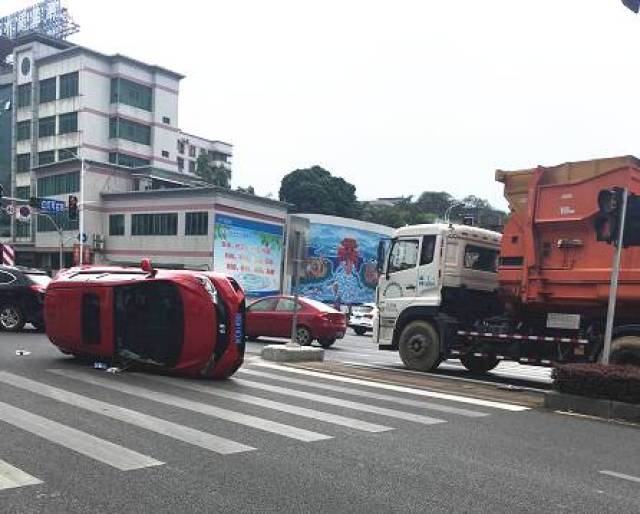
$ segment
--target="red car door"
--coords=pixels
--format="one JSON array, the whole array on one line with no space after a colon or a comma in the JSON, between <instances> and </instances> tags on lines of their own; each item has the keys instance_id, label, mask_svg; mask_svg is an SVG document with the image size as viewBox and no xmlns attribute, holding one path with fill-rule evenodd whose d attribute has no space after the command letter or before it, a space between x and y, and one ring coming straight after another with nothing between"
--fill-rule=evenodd
<instances>
[{"instance_id":1,"label":"red car door","mask_svg":"<svg viewBox=\"0 0 640 514\"><path fill-rule=\"evenodd\" d=\"M264 336L275 336L275 328L273 325L273 319L275 316L275 309L278 299L276 298L266 298L253 304L247 309L246 324L246 331L248 335L253 337Z\"/></svg>"},{"instance_id":2,"label":"red car door","mask_svg":"<svg viewBox=\"0 0 640 514\"><path fill-rule=\"evenodd\" d=\"M292 298L279 298L274 318L274 323L278 338L279 337L290 337L292 328L293 317L294 301Z\"/></svg>"}]
</instances>

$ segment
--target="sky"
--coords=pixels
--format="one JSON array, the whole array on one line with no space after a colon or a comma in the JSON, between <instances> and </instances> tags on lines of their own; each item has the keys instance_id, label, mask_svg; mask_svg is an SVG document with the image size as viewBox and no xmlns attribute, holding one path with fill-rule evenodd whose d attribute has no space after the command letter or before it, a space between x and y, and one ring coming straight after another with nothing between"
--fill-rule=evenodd
<instances>
[{"instance_id":1,"label":"sky","mask_svg":"<svg viewBox=\"0 0 640 514\"><path fill-rule=\"evenodd\" d=\"M184 131L234 144L233 186L254 186L259 194L277 194L282 176L295 169L317 164L355 184L359 199L418 194L424 190L447 191L459 198L471 194L488 199L495 206L505 208L501 185L494 180L495 169L511 170L614 155L639 154L639 85L640 17L625 8L620 0L397 0L392 1L363 0L180 0L62 0L82 30L70 40L105 53L120 53L186 74L180 89L180 126ZM0 16L34 3L29 0L0 0Z\"/></svg>"}]
</instances>

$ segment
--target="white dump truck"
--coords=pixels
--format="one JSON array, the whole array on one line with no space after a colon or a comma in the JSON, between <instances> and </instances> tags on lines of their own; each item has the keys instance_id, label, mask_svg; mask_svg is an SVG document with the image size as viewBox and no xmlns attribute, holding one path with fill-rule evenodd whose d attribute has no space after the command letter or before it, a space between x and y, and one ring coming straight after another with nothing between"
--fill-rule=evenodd
<instances>
[{"instance_id":1,"label":"white dump truck","mask_svg":"<svg viewBox=\"0 0 640 514\"><path fill-rule=\"evenodd\" d=\"M455 349L460 327L473 326L476 320L489 318L500 313L497 269L501 238L499 233L471 226L447 224L429 224L403 227L397 230L389 244L381 244L378 257L380 277L377 292L378 315L374 324L374 340L382 350L398 350L405 367L415 370L427 371L437 367L440 362L450 357L458 357L469 370L484 373L498 364L496 355Z\"/></svg>"}]
</instances>

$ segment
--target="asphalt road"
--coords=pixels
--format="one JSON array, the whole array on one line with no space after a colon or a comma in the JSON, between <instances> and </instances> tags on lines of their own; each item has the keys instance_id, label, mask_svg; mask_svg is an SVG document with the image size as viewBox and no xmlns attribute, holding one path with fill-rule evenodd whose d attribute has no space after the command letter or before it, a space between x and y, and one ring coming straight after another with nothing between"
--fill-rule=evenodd
<instances>
[{"instance_id":1,"label":"asphalt road","mask_svg":"<svg viewBox=\"0 0 640 514\"><path fill-rule=\"evenodd\" d=\"M446 398L428 390L401 390L392 383L395 371L385 383L364 380L359 383L339 376L275 366L252 356L234 379L221 383L197 382L126 372L114 375L92 369L58 353L41 334L0 335L0 512L41 512L332 512L549 512L640 513L640 428L525 408L516 404L490 403L449 394ZM16 356L16 350L30 351L30 355ZM341 353L342 343L329 354Z\"/></svg>"},{"instance_id":2,"label":"asphalt road","mask_svg":"<svg viewBox=\"0 0 640 514\"><path fill-rule=\"evenodd\" d=\"M433 374L438 376L496 382L526 387L541 388L547 388L551 382L551 372L549 368L537 366L522 365L514 362L502 362L491 372L481 375L474 375L468 372L458 360L450 360L443 362ZM379 351L370 334L359 336L349 330L345 338L336 342L325 354L325 359L357 365L363 365L393 370L399 373L410 374L416 373L405 369L397 352ZM259 354L263 344L285 342L282 340L261 338L257 343L249 343L248 350L253 353Z\"/></svg>"}]
</instances>

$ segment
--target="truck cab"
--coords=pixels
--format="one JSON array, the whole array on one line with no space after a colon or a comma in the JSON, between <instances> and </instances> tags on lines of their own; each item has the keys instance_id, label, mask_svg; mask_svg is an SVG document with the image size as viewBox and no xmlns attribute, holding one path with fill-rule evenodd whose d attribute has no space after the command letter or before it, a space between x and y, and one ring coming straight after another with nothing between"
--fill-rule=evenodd
<instances>
[{"instance_id":1,"label":"truck cab","mask_svg":"<svg viewBox=\"0 0 640 514\"><path fill-rule=\"evenodd\" d=\"M411 369L428 371L450 356L448 342L457 327L472 319L483 318L499 313L497 269L501 234L472 226L448 224L429 224L404 227L397 230L390 242L379 250L380 277L377 292L378 316L374 324L374 339L382 350L399 351L404 364Z\"/></svg>"}]
</instances>

